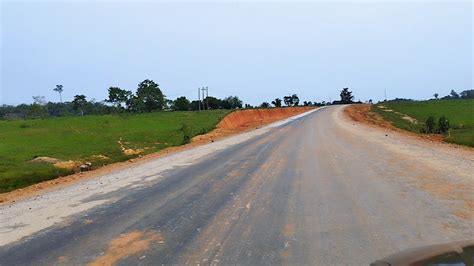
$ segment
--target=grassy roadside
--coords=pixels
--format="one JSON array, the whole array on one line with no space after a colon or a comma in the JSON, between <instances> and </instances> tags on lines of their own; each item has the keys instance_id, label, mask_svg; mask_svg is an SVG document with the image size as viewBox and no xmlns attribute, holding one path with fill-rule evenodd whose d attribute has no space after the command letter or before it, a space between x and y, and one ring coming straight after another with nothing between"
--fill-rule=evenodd
<instances>
[{"instance_id":1,"label":"grassy roadside","mask_svg":"<svg viewBox=\"0 0 474 266\"><path fill-rule=\"evenodd\" d=\"M228 112L227 110L214 110L203 112L165 112L117 116L108 115L103 116L68 117L34 120L0 121L0 193L6 192L36 183L72 173L77 170L77 165L89 161L95 166L126 160L144 154L155 152L168 147L181 145L194 136L211 131ZM48 157L61 162L55 165L47 162L31 162L38 157ZM75 168L67 167L56 167L60 165L75 165Z\"/></svg>"},{"instance_id":2,"label":"grassy roadside","mask_svg":"<svg viewBox=\"0 0 474 266\"><path fill-rule=\"evenodd\" d=\"M474 147L474 100L470 99L468 100L441 100L419 101L397 101L381 103L373 106L372 110L380 115L386 120L392 122L394 126L399 128L417 133L424 127L425 122L429 116L433 116L436 121L443 115L447 117L451 125L450 136L445 137L445 141L458 144ZM415 123L403 118L404 115L417 119Z\"/></svg>"}]
</instances>

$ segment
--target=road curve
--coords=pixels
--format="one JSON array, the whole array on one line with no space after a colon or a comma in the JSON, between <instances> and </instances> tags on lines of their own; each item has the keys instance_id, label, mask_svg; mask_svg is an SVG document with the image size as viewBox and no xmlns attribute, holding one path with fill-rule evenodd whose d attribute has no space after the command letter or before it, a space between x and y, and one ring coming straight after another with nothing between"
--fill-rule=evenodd
<instances>
[{"instance_id":1,"label":"road curve","mask_svg":"<svg viewBox=\"0 0 474 266\"><path fill-rule=\"evenodd\" d=\"M45 209L32 216L27 216L29 208L35 208L34 199L0 206L0 237L5 239L0 247L0 265L123 264L159 265L164 264L266 264L363 265L406 248L456 240L474 238L473 208L474 194L473 186L474 158L470 152L462 152L445 145L434 145L352 122L345 118L342 106L331 106L273 127L229 144L225 148L212 150L214 144L206 147L213 152L203 153L196 149L175 155L171 159L138 166L129 171L113 173L106 178L124 179L133 173L140 172L141 178L113 191L104 191L75 202L76 194L63 199L48 216ZM193 161L170 167L162 166L180 160L179 156L200 157ZM36 200L46 202L62 191L55 191ZM68 212L68 208L76 209L75 213ZM105 176L100 182L106 182Z\"/></svg>"}]
</instances>

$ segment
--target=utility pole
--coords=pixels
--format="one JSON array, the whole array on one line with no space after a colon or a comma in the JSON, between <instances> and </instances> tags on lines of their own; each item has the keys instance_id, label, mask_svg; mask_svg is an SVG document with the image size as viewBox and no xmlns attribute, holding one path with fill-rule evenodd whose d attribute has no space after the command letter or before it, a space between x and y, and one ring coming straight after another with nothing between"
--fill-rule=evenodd
<instances>
[{"instance_id":1,"label":"utility pole","mask_svg":"<svg viewBox=\"0 0 474 266\"><path fill-rule=\"evenodd\" d=\"M198 110L201 111L201 105L200 92L200 88L198 88Z\"/></svg>"},{"instance_id":2,"label":"utility pole","mask_svg":"<svg viewBox=\"0 0 474 266\"><path fill-rule=\"evenodd\" d=\"M203 110L207 110L205 108L205 100L204 102L205 98L205 94L206 88L204 87L201 88L202 93L203 105ZM207 99L206 100L207 102Z\"/></svg>"},{"instance_id":3,"label":"utility pole","mask_svg":"<svg viewBox=\"0 0 474 266\"><path fill-rule=\"evenodd\" d=\"M207 110L209 110L208 94L208 88L206 85L206 100Z\"/></svg>"},{"instance_id":4,"label":"utility pole","mask_svg":"<svg viewBox=\"0 0 474 266\"><path fill-rule=\"evenodd\" d=\"M386 89L384 89L384 98L386 102L387 100L387 98Z\"/></svg>"}]
</instances>

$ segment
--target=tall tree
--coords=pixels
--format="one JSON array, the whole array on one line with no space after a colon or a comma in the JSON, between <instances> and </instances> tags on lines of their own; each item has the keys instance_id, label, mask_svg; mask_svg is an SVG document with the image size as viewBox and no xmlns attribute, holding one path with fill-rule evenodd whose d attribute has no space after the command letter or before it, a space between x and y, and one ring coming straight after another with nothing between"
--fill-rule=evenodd
<instances>
[{"instance_id":1,"label":"tall tree","mask_svg":"<svg viewBox=\"0 0 474 266\"><path fill-rule=\"evenodd\" d=\"M349 88L343 88L340 94L341 99L341 103L346 104L352 103L354 98L351 91L349 91Z\"/></svg>"},{"instance_id":2,"label":"tall tree","mask_svg":"<svg viewBox=\"0 0 474 266\"><path fill-rule=\"evenodd\" d=\"M63 85L56 85L56 86L53 90L59 94L60 98L60 102L62 103L62 99Z\"/></svg>"},{"instance_id":3,"label":"tall tree","mask_svg":"<svg viewBox=\"0 0 474 266\"><path fill-rule=\"evenodd\" d=\"M142 111L150 112L154 110L162 110L164 106L165 102L165 97L160 89L158 84L157 84L152 80L147 79L138 84L138 88L136 94L137 100L144 104L138 104L139 108L144 108L144 110L139 110Z\"/></svg>"},{"instance_id":4,"label":"tall tree","mask_svg":"<svg viewBox=\"0 0 474 266\"><path fill-rule=\"evenodd\" d=\"M272 104L276 107L281 107L282 103L282 100L280 98L276 98L273 102L272 100Z\"/></svg>"},{"instance_id":5,"label":"tall tree","mask_svg":"<svg viewBox=\"0 0 474 266\"><path fill-rule=\"evenodd\" d=\"M72 102L74 110L79 110L81 114L81 116L84 116L84 108L87 104L86 96L84 95L76 95L75 94L74 99Z\"/></svg>"}]
</instances>

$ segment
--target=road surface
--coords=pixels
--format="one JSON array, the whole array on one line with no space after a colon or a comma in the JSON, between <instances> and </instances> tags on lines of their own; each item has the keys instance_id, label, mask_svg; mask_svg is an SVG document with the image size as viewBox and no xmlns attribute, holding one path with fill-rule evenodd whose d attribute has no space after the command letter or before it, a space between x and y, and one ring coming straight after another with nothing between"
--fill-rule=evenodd
<instances>
[{"instance_id":1,"label":"road surface","mask_svg":"<svg viewBox=\"0 0 474 266\"><path fill-rule=\"evenodd\" d=\"M408 138L389 131L372 128L347 120L341 106L333 106L222 141L213 143L79 184L47 193L41 196L0 206L0 265L121 264L159 265L164 264L259 264L364 265L402 249L435 243L474 238L473 209L473 188L474 158L470 152Z\"/></svg>"}]
</instances>

